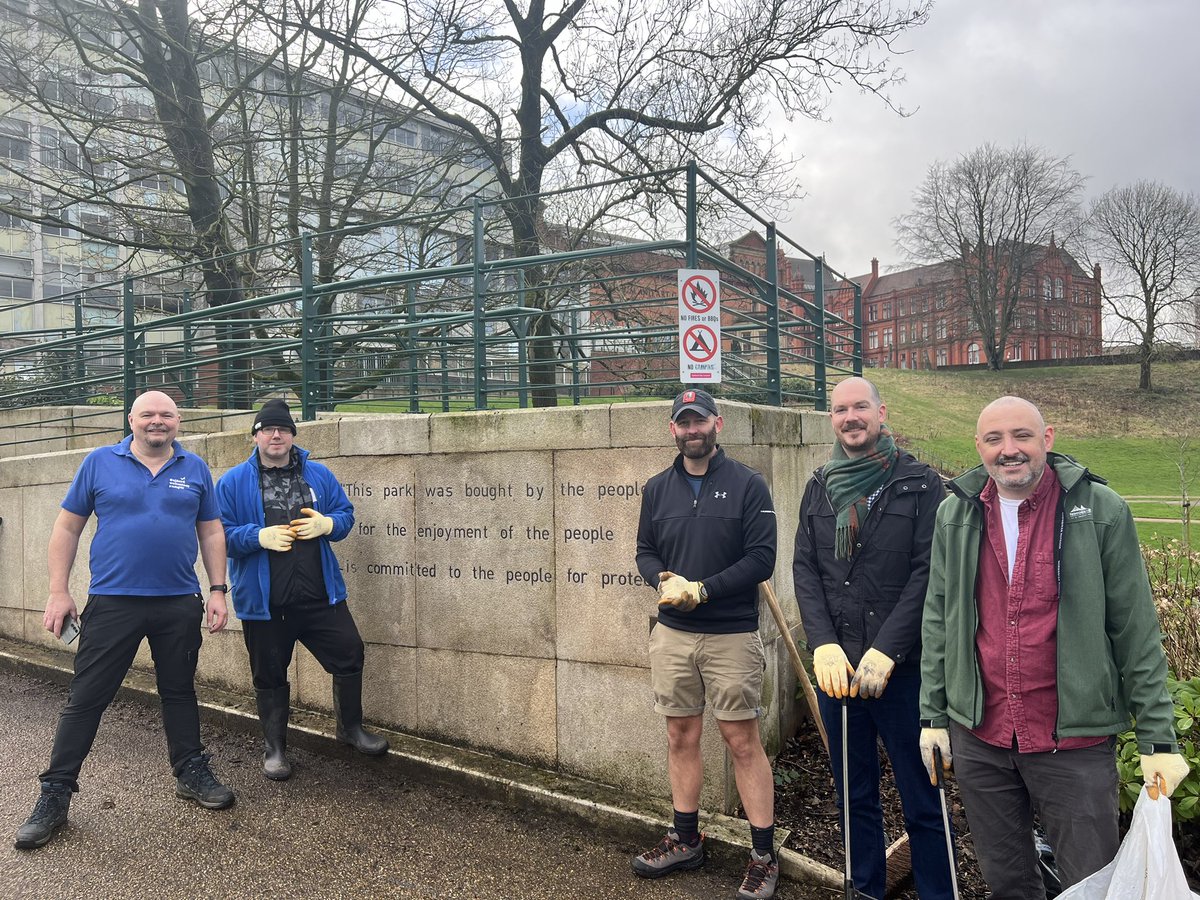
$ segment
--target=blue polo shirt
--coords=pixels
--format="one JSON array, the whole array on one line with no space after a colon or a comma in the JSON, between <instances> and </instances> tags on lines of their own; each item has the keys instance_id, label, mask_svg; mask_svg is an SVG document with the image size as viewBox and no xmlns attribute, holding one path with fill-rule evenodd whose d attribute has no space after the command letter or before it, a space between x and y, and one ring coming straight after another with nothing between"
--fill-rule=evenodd
<instances>
[{"instance_id":1,"label":"blue polo shirt","mask_svg":"<svg viewBox=\"0 0 1200 900\"><path fill-rule=\"evenodd\" d=\"M220 515L209 467L202 459L173 442L173 455L154 476L131 452L132 435L118 444L95 449L84 459L61 505L66 511L86 518L95 512L98 526L90 549L90 593L139 596L172 596L200 592L194 568L198 552L197 522L219 519Z\"/></svg>"}]
</instances>

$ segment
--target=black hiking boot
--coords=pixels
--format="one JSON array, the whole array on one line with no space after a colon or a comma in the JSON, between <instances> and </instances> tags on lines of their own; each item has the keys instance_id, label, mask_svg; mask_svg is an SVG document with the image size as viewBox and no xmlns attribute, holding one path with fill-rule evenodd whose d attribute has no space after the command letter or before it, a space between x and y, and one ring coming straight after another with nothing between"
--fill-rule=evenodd
<instances>
[{"instance_id":1,"label":"black hiking boot","mask_svg":"<svg viewBox=\"0 0 1200 900\"><path fill-rule=\"evenodd\" d=\"M50 841L56 832L67 821L72 792L68 785L59 783L42 782L40 795L29 818L18 829L14 843L14 848L26 850L42 847Z\"/></svg>"}]
</instances>

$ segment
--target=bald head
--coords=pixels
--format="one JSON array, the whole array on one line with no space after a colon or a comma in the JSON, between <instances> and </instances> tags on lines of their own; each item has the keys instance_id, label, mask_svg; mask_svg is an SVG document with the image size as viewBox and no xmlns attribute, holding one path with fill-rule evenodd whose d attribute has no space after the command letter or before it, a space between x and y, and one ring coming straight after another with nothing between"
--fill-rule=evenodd
<instances>
[{"instance_id":1,"label":"bald head","mask_svg":"<svg viewBox=\"0 0 1200 900\"><path fill-rule=\"evenodd\" d=\"M135 450L142 455L159 457L169 455L181 420L174 400L165 393L158 391L146 391L134 400L128 418L132 433Z\"/></svg>"},{"instance_id":2,"label":"bald head","mask_svg":"<svg viewBox=\"0 0 1200 900\"><path fill-rule=\"evenodd\" d=\"M978 420L975 441L982 463L995 484L1000 495L1009 499L1024 499L1032 495L1040 482L1046 466L1047 454L1054 442L1054 429L1046 425L1040 412L1034 404L1016 396L1005 396L994 401L984 408Z\"/></svg>"},{"instance_id":3,"label":"bald head","mask_svg":"<svg viewBox=\"0 0 1200 900\"><path fill-rule=\"evenodd\" d=\"M1038 408L1032 403L1020 397L1009 395L997 399L988 404L981 413L977 425L977 436L983 432L983 424L986 420L990 421L999 418L1007 420L1016 417L1031 417L1032 421L1036 421L1038 430L1045 429L1044 420Z\"/></svg>"},{"instance_id":4,"label":"bald head","mask_svg":"<svg viewBox=\"0 0 1200 900\"><path fill-rule=\"evenodd\" d=\"M869 381L860 377L852 377L839 382L831 393L831 421L836 439L847 456L852 458L866 455L874 451L879 440L886 413L886 409L875 386Z\"/></svg>"}]
</instances>

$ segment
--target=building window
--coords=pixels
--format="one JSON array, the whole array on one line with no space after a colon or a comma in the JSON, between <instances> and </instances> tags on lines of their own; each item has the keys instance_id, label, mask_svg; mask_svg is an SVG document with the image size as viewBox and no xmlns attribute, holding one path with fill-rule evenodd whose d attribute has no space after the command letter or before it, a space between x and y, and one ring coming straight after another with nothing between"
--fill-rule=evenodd
<instances>
[{"instance_id":1,"label":"building window","mask_svg":"<svg viewBox=\"0 0 1200 900\"><path fill-rule=\"evenodd\" d=\"M879 349L879 333L876 331L870 331L868 339L870 351Z\"/></svg>"},{"instance_id":2,"label":"building window","mask_svg":"<svg viewBox=\"0 0 1200 900\"><path fill-rule=\"evenodd\" d=\"M947 336L947 329L945 320L938 320L936 327L936 340L945 340Z\"/></svg>"},{"instance_id":3,"label":"building window","mask_svg":"<svg viewBox=\"0 0 1200 900\"><path fill-rule=\"evenodd\" d=\"M1022 358L1022 345L1020 341L1017 341L1010 345L1009 356L1009 360L1014 361L1020 361Z\"/></svg>"},{"instance_id":4,"label":"building window","mask_svg":"<svg viewBox=\"0 0 1200 900\"><path fill-rule=\"evenodd\" d=\"M946 348L939 348L937 352L937 367L945 367L948 363L948 352Z\"/></svg>"},{"instance_id":5,"label":"building window","mask_svg":"<svg viewBox=\"0 0 1200 900\"><path fill-rule=\"evenodd\" d=\"M43 207L47 218L55 221L46 221L42 223L41 228L42 234L50 236L69 237L73 232L70 226L73 211L69 208L54 208L51 198L43 198Z\"/></svg>"},{"instance_id":6,"label":"building window","mask_svg":"<svg viewBox=\"0 0 1200 900\"><path fill-rule=\"evenodd\" d=\"M1030 361L1036 361L1038 358L1038 347L1036 341L1029 341L1029 350L1028 357Z\"/></svg>"},{"instance_id":7,"label":"building window","mask_svg":"<svg viewBox=\"0 0 1200 900\"><path fill-rule=\"evenodd\" d=\"M903 345L907 344L908 331L907 330L907 324L901 323L898 327L898 334L899 344Z\"/></svg>"},{"instance_id":8,"label":"building window","mask_svg":"<svg viewBox=\"0 0 1200 900\"><path fill-rule=\"evenodd\" d=\"M873 304L868 307L868 321L873 322L877 320L877 314L878 310L876 305Z\"/></svg>"},{"instance_id":9,"label":"building window","mask_svg":"<svg viewBox=\"0 0 1200 900\"><path fill-rule=\"evenodd\" d=\"M0 158L21 162L29 161L30 146L29 123L16 119L5 118L0 120Z\"/></svg>"},{"instance_id":10,"label":"building window","mask_svg":"<svg viewBox=\"0 0 1200 900\"><path fill-rule=\"evenodd\" d=\"M925 321L921 323L921 340L926 342L929 338L929 323Z\"/></svg>"},{"instance_id":11,"label":"building window","mask_svg":"<svg viewBox=\"0 0 1200 900\"><path fill-rule=\"evenodd\" d=\"M1061 300L1065 298L1064 282L1061 277L1056 277L1054 280L1054 293L1055 299Z\"/></svg>"},{"instance_id":12,"label":"building window","mask_svg":"<svg viewBox=\"0 0 1200 900\"><path fill-rule=\"evenodd\" d=\"M1052 299L1052 284L1050 276L1044 276L1042 283L1043 298L1046 300Z\"/></svg>"},{"instance_id":13,"label":"building window","mask_svg":"<svg viewBox=\"0 0 1200 900\"><path fill-rule=\"evenodd\" d=\"M883 346L887 348L892 346L893 332L892 328L890 326L883 329Z\"/></svg>"},{"instance_id":14,"label":"building window","mask_svg":"<svg viewBox=\"0 0 1200 900\"><path fill-rule=\"evenodd\" d=\"M891 306L890 302L882 304L882 318L886 320L891 318Z\"/></svg>"},{"instance_id":15,"label":"building window","mask_svg":"<svg viewBox=\"0 0 1200 900\"><path fill-rule=\"evenodd\" d=\"M73 172L80 172L80 151L78 145L54 128L42 127L40 131L40 155L42 164L49 168L60 171Z\"/></svg>"},{"instance_id":16,"label":"building window","mask_svg":"<svg viewBox=\"0 0 1200 900\"><path fill-rule=\"evenodd\" d=\"M968 347L968 364L973 365L979 364L980 358L980 346L976 343L972 342Z\"/></svg>"},{"instance_id":17,"label":"building window","mask_svg":"<svg viewBox=\"0 0 1200 900\"><path fill-rule=\"evenodd\" d=\"M0 197L0 201L7 205L7 210L0 210L0 228L25 229L29 227L29 222L20 216L19 212L29 212L29 195L25 192L14 190L9 190L6 197Z\"/></svg>"}]
</instances>

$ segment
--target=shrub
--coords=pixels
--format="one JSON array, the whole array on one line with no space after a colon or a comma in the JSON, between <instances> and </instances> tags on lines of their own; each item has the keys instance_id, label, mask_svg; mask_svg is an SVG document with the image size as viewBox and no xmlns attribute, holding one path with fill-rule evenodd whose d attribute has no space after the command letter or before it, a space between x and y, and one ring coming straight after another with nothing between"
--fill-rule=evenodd
<instances>
[{"instance_id":1,"label":"shrub","mask_svg":"<svg viewBox=\"0 0 1200 900\"><path fill-rule=\"evenodd\" d=\"M1168 689L1174 704L1175 728L1181 752L1189 764L1190 772L1172 796L1172 809L1175 822L1190 822L1200 817L1200 730L1200 675L1186 680L1168 679ZM1143 775L1134 731L1130 730L1118 735L1117 765L1120 784L1120 807L1122 812L1131 812L1143 784Z\"/></svg>"},{"instance_id":2,"label":"shrub","mask_svg":"<svg viewBox=\"0 0 1200 900\"><path fill-rule=\"evenodd\" d=\"M1164 637L1164 648L1169 669L1179 678L1187 679L1200 675L1200 551L1187 550L1178 539L1167 541L1161 539L1157 545L1143 545L1142 549Z\"/></svg>"}]
</instances>

